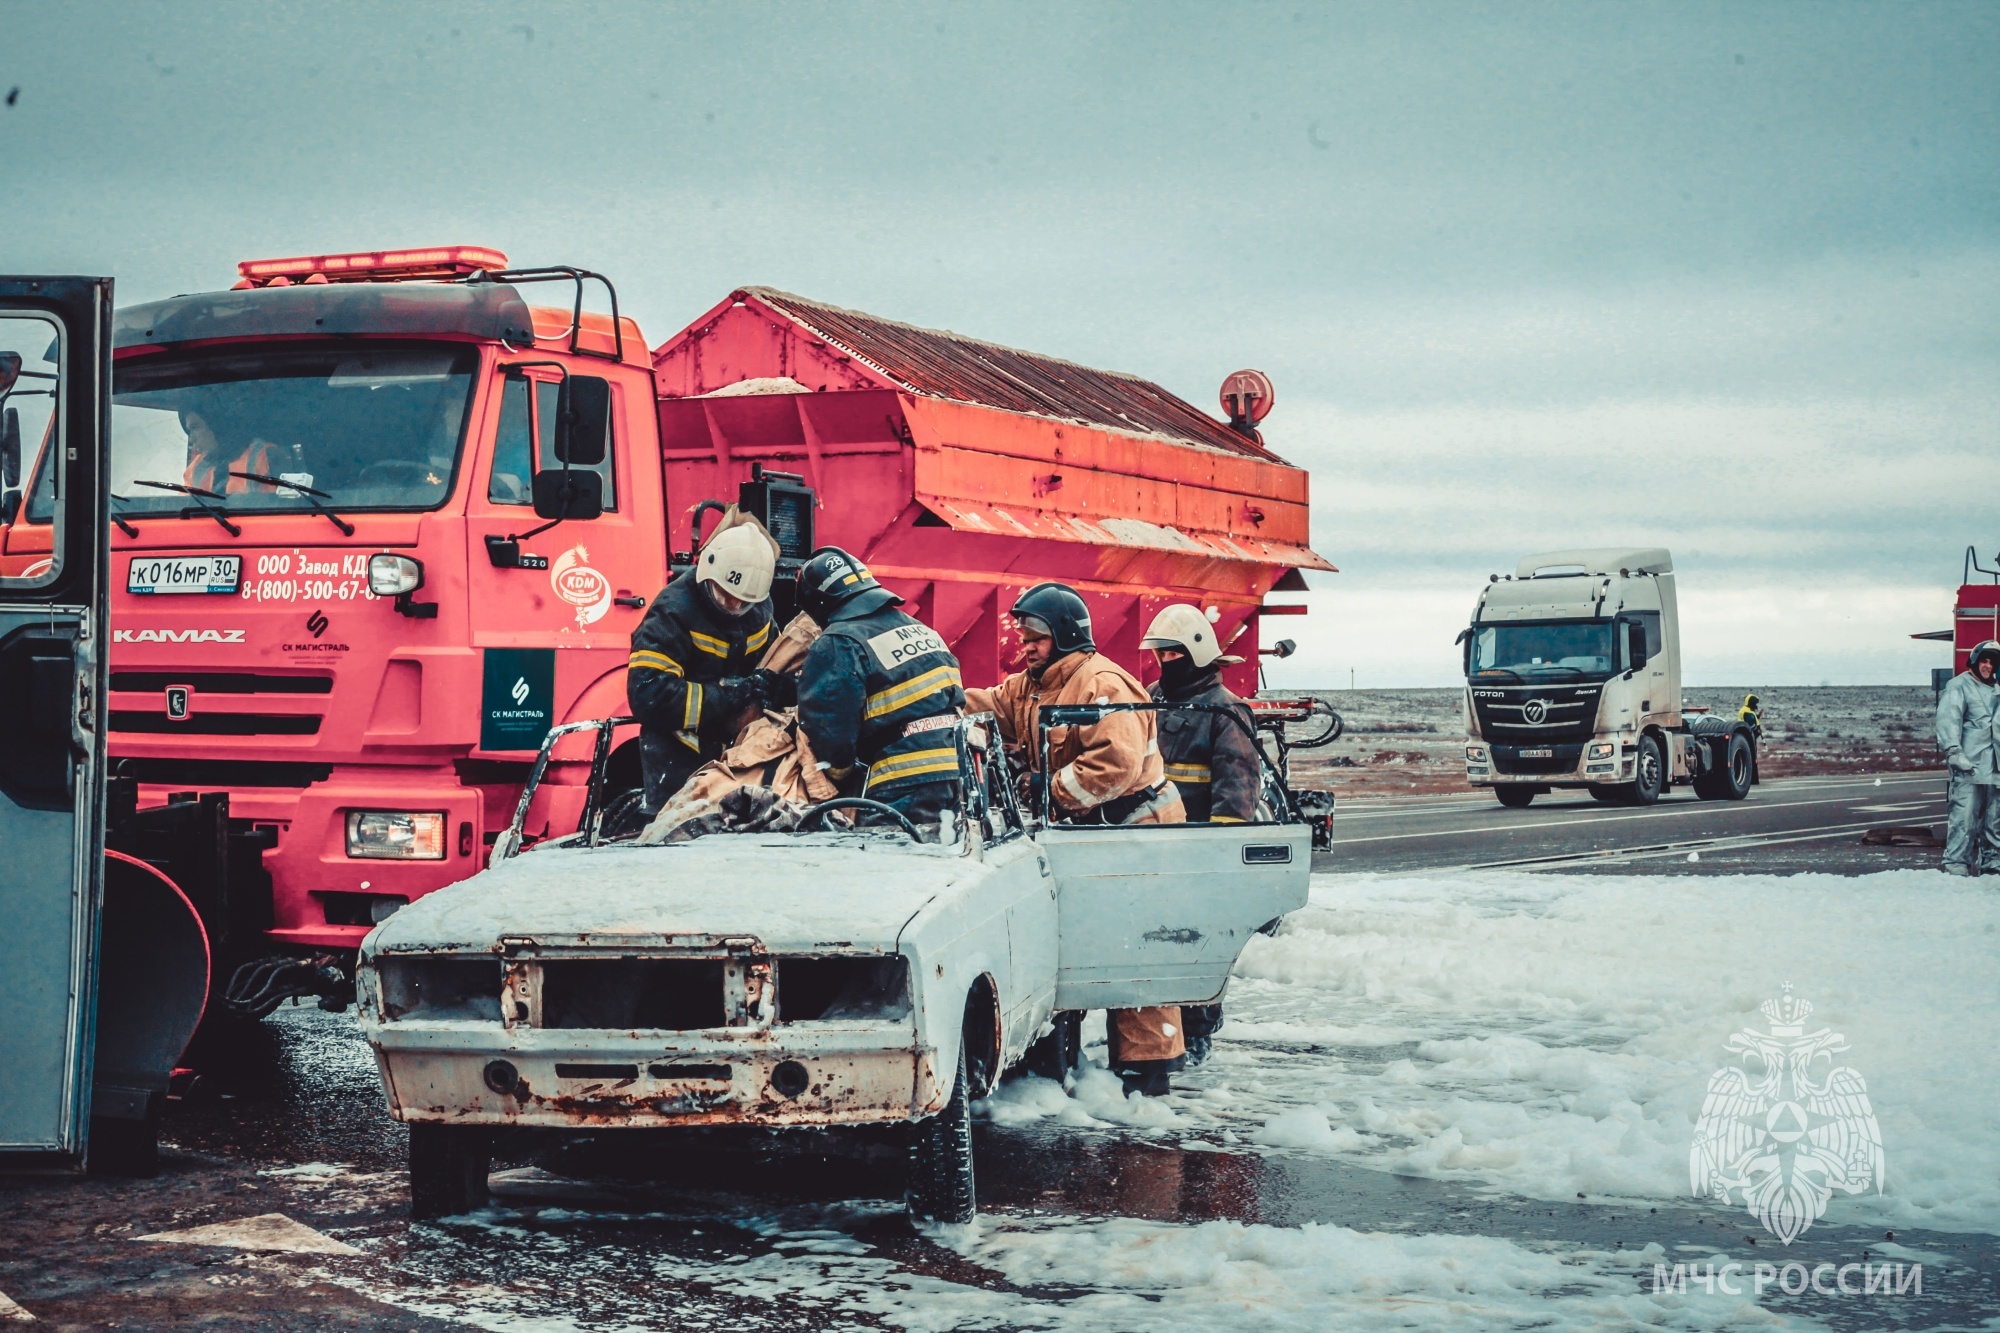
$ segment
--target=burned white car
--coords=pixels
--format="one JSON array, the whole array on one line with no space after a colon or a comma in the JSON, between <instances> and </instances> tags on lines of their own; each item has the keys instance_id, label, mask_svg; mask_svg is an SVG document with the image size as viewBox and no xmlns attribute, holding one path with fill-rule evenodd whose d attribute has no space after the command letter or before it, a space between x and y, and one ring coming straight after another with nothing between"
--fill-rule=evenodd
<instances>
[{"instance_id":1,"label":"burned white car","mask_svg":"<svg viewBox=\"0 0 2000 1333\"><path fill-rule=\"evenodd\" d=\"M462 1211L484 1202L493 1130L514 1125L587 1131L729 1124L816 1127L892 1123L912 1126L908 1207L915 1218L963 1222L974 1212L969 1105L1050 1030L1057 1011L1214 1001L1250 935L1306 901L1312 833L1274 769L1271 792L1285 811L1270 823L1125 826L1045 824L1015 803L1013 782L989 728L970 718L957 728L966 798L933 843L907 828L818 830L842 799L813 808L795 832L718 834L666 846L603 841L593 830L512 855L512 830L487 872L422 898L380 924L361 947L360 1024L376 1055L393 1115L409 1123L413 1212L422 1217Z\"/></svg>"}]
</instances>

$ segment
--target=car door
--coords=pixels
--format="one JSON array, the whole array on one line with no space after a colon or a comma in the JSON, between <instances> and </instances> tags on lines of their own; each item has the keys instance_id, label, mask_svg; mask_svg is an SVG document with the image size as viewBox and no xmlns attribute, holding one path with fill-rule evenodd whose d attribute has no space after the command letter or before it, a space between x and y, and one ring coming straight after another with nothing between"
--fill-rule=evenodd
<instances>
[{"instance_id":1,"label":"car door","mask_svg":"<svg viewBox=\"0 0 2000 1333\"><path fill-rule=\"evenodd\" d=\"M96 990L97 921L103 881L103 781L107 556L102 485L108 454L110 279L0 277L0 393L27 429L46 425L55 500L52 547L45 562L0 574L0 834L0 921L7 923L7 945L0 967L0 1153L76 1159L82 1154L89 1110Z\"/></svg>"},{"instance_id":2,"label":"car door","mask_svg":"<svg viewBox=\"0 0 2000 1333\"><path fill-rule=\"evenodd\" d=\"M1057 886L1058 952L1057 1009L1118 1008L1211 1001L1219 994L1242 948L1259 927L1304 905L1307 899L1311 857L1309 827L1302 824L1185 824L1112 826L1052 825L1036 834Z\"/></svg>"}]
</instances>

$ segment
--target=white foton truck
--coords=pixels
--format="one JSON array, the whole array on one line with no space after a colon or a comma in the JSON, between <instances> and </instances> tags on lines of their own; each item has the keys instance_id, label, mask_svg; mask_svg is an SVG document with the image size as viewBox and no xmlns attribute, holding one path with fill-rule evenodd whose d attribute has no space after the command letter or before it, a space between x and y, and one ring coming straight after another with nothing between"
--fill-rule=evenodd
<instances>
[{"instance_id":1,"label":"white foton truck","mask_svg":"<svg viewBox=\"0 0 2000 1333\"><path fill-rule=\"evenodd\" d=\"M1467 774L1473 786L1491 786L1502 805L1521 807L1557 787L1586 788L1597 800L1648 805L1675 783L1691 784L1700 799L1741 800L1755 779L1755 731L1738 720L1683 711L1676 597L1670 553L1661 548L1556 550L1524 558L1510 576L1494 575L1479 597L1471 624L1460 636L1466 680Z\"/></svg>"}]
</instances>

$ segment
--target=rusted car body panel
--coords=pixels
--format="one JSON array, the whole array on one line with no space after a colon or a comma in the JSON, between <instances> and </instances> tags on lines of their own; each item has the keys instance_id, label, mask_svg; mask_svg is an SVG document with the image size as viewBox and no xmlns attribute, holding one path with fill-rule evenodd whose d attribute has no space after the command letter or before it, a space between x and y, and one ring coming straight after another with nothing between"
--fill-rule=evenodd
<instances>
[{"instance_id":1,"label":"rusted car body panel","mask_svg":"<svg viewBox=\"0 0 2000 1333\"><path fill-rule=\"evenodd\" d=\"M989 988L996 1001L995 1069L1016 1061L1053 1014L1056 896L1040 847L1021 834L990 845L920 846L876 834L715 836L668 847L541 848L411 904L372 932L362 949L360 1012L394 1115L406 1121L582 1128L725 1124L792 1126L902 1122L934 1114L949 1098L969 995Z\"/></svg>"}]
</instances>

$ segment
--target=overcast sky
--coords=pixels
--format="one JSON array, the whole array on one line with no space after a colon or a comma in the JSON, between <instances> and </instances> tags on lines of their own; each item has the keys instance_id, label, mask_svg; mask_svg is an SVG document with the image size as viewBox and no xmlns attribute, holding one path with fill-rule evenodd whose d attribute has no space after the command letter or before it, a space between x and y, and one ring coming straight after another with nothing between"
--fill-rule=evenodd
<instances>
[{"instance_id":1,"label":"overcast sky","mask_svg":"<svg viewBox=\"0 0 2000 1333\"><path fill-rule=\"evenodd\" d=\"M227 285L242 257L457 242L497 245L519 263L571 262L607 272L656 343L739 285L757 283L1154 378L1209 410L1227 371L1257 365L1278 384L1267 440L1312 473L1316 547L1344 571L1318 580L1312 616L1282 624L1302 645L1272 684L1448 684L1477 585L1531 551L1579 545L1663 544L1675 554L1692 683L1922 683L1944 652L1907 634L1946 626L1966 544L2000 550L2000 8L1990 4L1188 5L138 5L0 1L0 269L113 273L123 302Z\"/></svg>"}]
</instances>

